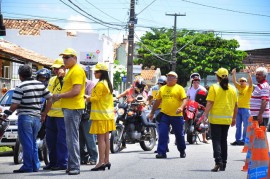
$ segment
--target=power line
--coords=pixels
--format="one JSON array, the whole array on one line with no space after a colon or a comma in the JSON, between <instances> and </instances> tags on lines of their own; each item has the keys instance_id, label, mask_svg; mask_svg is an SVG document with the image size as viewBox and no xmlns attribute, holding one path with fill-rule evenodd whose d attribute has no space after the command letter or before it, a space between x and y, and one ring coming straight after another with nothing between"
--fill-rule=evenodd
<instances>
[{"instance_id":1,"label":"power line","mask_svg":"<svg viewBox=\"0 0 270 179\"><path fill-rule=\"evenodd\" d=\"M181 0L188 3L195 4L201 6L202 6L210 8L217 9L225 11L233 12L242 14L251 15L257 16L270 17L270 15L269 15L254 13L247 12L235 10L223 8L212 6L199 3L193 2L194 1L185 0Z\"/></svg>"},{"instance_id":2,"label":"power line","mask_svg":"<svg viewBox=\"0 0 270 179\"><path fill-rule=\"evenodd\" d=\"M90 14L84 10L79 6L74 3L70 0L68 0L70 3L81 11L83 12L92 18L94 18L91 20L96 19L93 21L97 21L96 20L100 22L101 23L114 26L119 26L123 27L123 25L110 23L106 22L103 21ZM63 1L61 0L60 0L61 2Z\"/></svg>"},{"instance_id":3,"label":"power line","mask_svg":"<svg viewBox=\"0 0 270 179\"><path fill-rule=\"evenodd\" d=\"M157 0L153 0L152 2L143 9L137 14L136 15L138 16L140 14L150 6Z\"/></svg>"},{"instance_id":4,"label":"power line","mask_svg":"<svg viewBox=\"0 0 270 179\"><path fill-rule=\"evenodd\" d=\"M84 0L98 10L109 17L111 17L111 18L116 20L122 23L123 23L123 22L115 18L102 10L94 5L90 2L88 0Z\"/></svg>"},{"instance_id":5,"label":"power line","mask_svg":"<svg viewBox=\"0 0 270 179\"><path fill-rule=\"evenodd\" d=\"M88 19L92 20L101 25L107 27L114 29L121 30L118 28L112 27L108 25L103 24L105 23L99 22L98 22L83 14L77 10L75 9L71 6L65 3L64 1L60 0L62 3L69 7L76 12L85 17Z\"/></svg>"}]
</instances>

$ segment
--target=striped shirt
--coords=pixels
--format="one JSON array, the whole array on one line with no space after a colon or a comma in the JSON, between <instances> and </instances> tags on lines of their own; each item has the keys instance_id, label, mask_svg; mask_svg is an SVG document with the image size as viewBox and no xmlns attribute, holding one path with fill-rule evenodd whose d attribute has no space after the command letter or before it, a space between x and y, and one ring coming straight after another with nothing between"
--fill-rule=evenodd
<instances>
[{"instance_id":1,"label":"striped shirt","mask_svg":"<svg viewBox=\"0 0 270 179\"><path fill-rule=\"evenodd\" d=\"M265 110L262 115L263 118L269 118L269 93L270 87L267 81L266 80L261 83L257 84L252 94L250 101L250 110L251 116L258 116L261 106L261 104L263 99L267 100L268 102L266 106Z\"/></svg>"},{"instance_id":2,"label":"striped shirt","mask_svg":"<svg viewBox=\"0 0 270 179\"><path fill-rule=\"evenodd\" d=\"M12 103L19 104L19 106L17 109L17 114L20 115L29 115L36 116L40 117L42 102L42 98L46 99L52 96L52 95L46 87L40 82L36 80L26 80L19 84L15 89L12 98Z\"/></svg>"}]
</instances>

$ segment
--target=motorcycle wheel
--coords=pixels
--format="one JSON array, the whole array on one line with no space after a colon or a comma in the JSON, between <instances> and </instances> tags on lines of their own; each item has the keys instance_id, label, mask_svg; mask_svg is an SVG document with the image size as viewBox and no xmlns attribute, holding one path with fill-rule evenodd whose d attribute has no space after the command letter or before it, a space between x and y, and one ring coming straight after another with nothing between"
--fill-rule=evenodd
<instances>
[{"instance_id":1,"label":"motorcycle wheel","mask_svg":"<svg viewBox=\"0 0 270 179\"><path fill-rule=\"evenodd\" d=\"M110 143L110 147L111 153L116 153L120 151L121 147L121 141L123 140L119 139L121 131L121 128L117 127L116 130L115 130L111 132Z\"/></svg>"},{"instance_id":2,"label":"motorcycle wheel","mask_svg":"<svg viewBox=\"0 0 270 179\"><path fill-rule=\"evenodd\" d=\"M190 132L188 133L187 134L187 140L189 143L190 144L194 144L196 141L196 137L194 133Z\"/></svg>"},{"instance_id":3,"label":"motorcycle wheel","mask_svg":"<svg viewBox=\"0 0 270 179\"><path fill-rule=\"evenodd\" d=\"M16 164L21 164L23 161L23 152L22 145L20 143L19 138L17 138L16 141L14 148L14 154L13 156L15 165Z\"/></svg>"},{"instance_id":4,"label":"motorcycle wheel","mask_svg":"<svg viewBox=\"0 0 270 179\"><path fill-rule=\"evenodd\" d=\"M154 127L149 127L149 132L148 132L150 136L148 139L149 140L140 141L140 145L143 150L146 151L151 151L154 147L156 144L156 131Z\"/></svg>"},{"instance_id":5,"label":"motorcycle wheel","mask_svg":"<svg viewBox=\"0 0 270 179\"><path fill-rule=\"evenodd\" d=\"M48 148L46 142L46 138L43 139L42 151L43 155L44 162L47 166L49 163L49 153Z\"/></svg>"}]
</instances>

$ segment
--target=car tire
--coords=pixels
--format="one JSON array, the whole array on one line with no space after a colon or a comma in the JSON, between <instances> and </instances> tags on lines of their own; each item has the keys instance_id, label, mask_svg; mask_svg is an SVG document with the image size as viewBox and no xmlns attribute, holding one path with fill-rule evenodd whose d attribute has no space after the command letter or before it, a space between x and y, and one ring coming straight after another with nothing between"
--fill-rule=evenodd
<instances>
[{"instance_id":1,"label":"car tire","mask_svg":"<svg viewBox=\"0 0 270 179\"><path fill-rule=\"evenodd\" d=\"M23 152L22 145L20 143L19 138L17 138L14 148L14 156L13 154L14 158L14 163L17 164L21 164L23 161Z\"/></svg>"}]
</instances>

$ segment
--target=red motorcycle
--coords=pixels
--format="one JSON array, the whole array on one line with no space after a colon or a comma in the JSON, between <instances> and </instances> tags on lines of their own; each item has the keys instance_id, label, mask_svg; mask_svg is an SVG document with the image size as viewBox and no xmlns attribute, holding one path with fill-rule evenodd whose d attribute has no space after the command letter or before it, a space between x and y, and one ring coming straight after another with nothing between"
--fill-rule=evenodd
<instances>
[{"instance_id":1,"label":"red motorcycle","mask_svg":"<svg viewBox=\"0 0 270 179\"><path fill-rule=\"evenodd\" d=\"M204 114L205 107L197 102L192 100L189 100L187 104L184 112L185 126L185 132L187 135L187 141L191 144L197 143L197 139L199 139L200 142L199 134L203 133L208 130L208 124L205 124L205 123L202 118L201 119L203 112Z\"/></svg>"}]
</instances>

